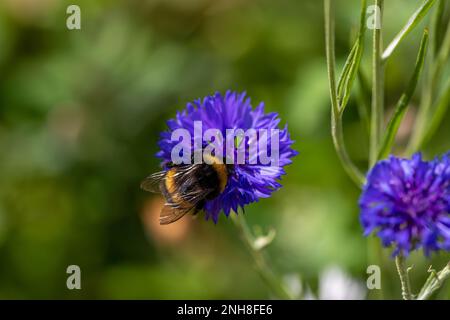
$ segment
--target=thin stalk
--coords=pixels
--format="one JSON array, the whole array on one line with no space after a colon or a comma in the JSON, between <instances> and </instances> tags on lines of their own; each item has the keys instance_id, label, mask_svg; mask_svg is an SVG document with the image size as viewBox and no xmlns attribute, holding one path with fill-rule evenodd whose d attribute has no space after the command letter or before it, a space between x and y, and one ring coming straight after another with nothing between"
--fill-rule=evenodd
<instances>
[{"instance_id":1,"label":"thin stalk","mask_svg":"<svg viewBox=\"0 0 450 320\"><path fill-rule=\"evenodd\" d=\"M290 292L282 282L275 274L270 266L268 261L262 249L258 249L254 247L255 239L251 232L243 213L241 213L236 215L232 215L232 219L239 231L241 237L251 256L255 263L256 269L258 273L263 280L275 295L282 299L288 299L290 300L295 299L294 295Z\"/></svg>"},{"instance_id":2,"label":"thin stalk","mask_svg":"<svg viewBox=\"0 0 450 320\"><path fill-rule=\"evenodd\" d=\"M434 58L437 54L439 50L442 33L442 28L441 28L444 15L445 5L445 0L438 0L438 3L431 20L431 27L434 33L434 34L431 38L431 47L430 52L433 57Z\"/></svg>"},{"instance_id":3,"label":"thin stalk","mask_svg":"<svg viewBox=\"0 0 450 320\"><path fill-rule=\"evenodd\" d=\"M444 86L444 90L441 96L437 101L435 107L433 107L434 113L430 121L430 123L426 132L419 145L424 145L429 142L438 129L442 122L444 118L446 112L449 107L450 103L450 80L449 78Z\"/></svg>"},{"instance_id":4,"label":"thin stalk","mask_svg":"<svg viewBox=\"0 0 450 320\"><path fill-rule=\"evenodd\" d=\"M382 0L376 0L375 5L380 9L376 11L376 14L380 14L380 17L375 17L376 21L380 21L381 25L379 29L375 28L373 31L373 40L372 63L372 98L371 121L370 148L369 166L371 167L377 162L378 153L381 137L384 112L384 91L383 86L384 82L384 78L382 54L382 36L381 32L383 7L384 1Z\"/></svg>"},{"instance_id":5,"label":"thin stalk","mask_svg":"<svg viewBox=\"0 0 450 320\"><path fill-rule=\"evenodd\" d=\"M328 76L329 82L329 86L331 99L331 103L333 114L339 114L339 108L337 96L336 82L335 71L335 54L334 47L335 49L334 36L334 2L331 0L324 0L324 7L325 29L325 33L326 55Z\"/></svg>"},{"instance_id":6,"label":"thin stalk","mask_svg":"<svg viewBox=\"0 0 450 320\"><path fill-rule=\"evenodd\" d=\"M368 265L377 265L384 269L385 262L383 254L383 248L378 238L374 236L368 236L367 239L367 257ZM384 275L380 280L380 289L370 291L371 298L382 300L386 299L385 298L385 294L382 290L386 287L384 286L387 276ZM388 271L383 271L386 272Z\"/></svg>"},{"instance_id":7,"label":"thin stalk","mask_svg":"<svg viewBox=\"0 0 450 320\"><path fill-rule=\"evenodd\" d=\"M401 96L397 104L396 103L395 111L388 124L380 150L378 158L379 159L385 158L391 151L392 146L398 129L399 128L404 115L406 112L410 101L413 95L421 74L424 62L427 49L428 37L428 32L425 28L423 35L420 45L419 51L416 62L413 74L407 86L405 92Z\"/></svg>"},{"instance_id":8,"label":"thin stalk","mask_svg":"<svg viewBox=\"0 0 450 320\"><path fill-rule=\"evenodd\" d=\"M354 81L358 72L364 49L365 30L366 12L366 0L361 0L361 7L359 27L357 38L345 63L341 77L339 79L337 87L337 98L338 100L340 113L343 114L349 100Z\"/></svg>"},{"instance_id":9,"label":"thin stalk","mask_svg":"<svg viewBox=\"0 0 450 320\"><path fill-rule=\"evenodd\" d=\"M334 32L334 9L333 7L334 1L328 0L324 0L325 32L326 54L327 66L332 110L331 123L331 133L335 149L344 169L351 179L360 187L364 184L365 179L363 174L359 170L352 162L347 152L344 141L342 125L342 117L339 111L339 107L337 95L335 72Z\"/></svg>"},{"instance_id":10,"label":"thin stalk","mask_svg":"<svg viewBox=\"0 0 450 320\"><path fill-rule=\"evenodd\" d=\"M365 177L353 163L348 154L345 147L344 141L342 121L342 117L340 114L336 114L332 111L331 128L332 134L332 138L335 149L343 167L347 174L358 187L361 189L365 182Z\"/></svg>"},{"instance_id":11,"label":"thin stalk","mask_svg":"<svg viewBox=\"0 0 450 320\"><path fill-rule=\"evenodd\" d=\"M382 55L383 51L382 38L382 21L384 2L383 0L376 0L375 5L380 9L376 11L376 15L380 15L379 17L375 16L375 21L380 21L380 27L373 30L372 41L372 94L371 107L370 126L369 149L369 169L373 167L377 160L379 147L381 139L384 111L384 92L383 87L384 83L383 79L384 75ZM371 241L369 251L372 250L375 256L375 264L382 266L383 264L383 254L381 249L381 245L379 241ZM380 292L380 296L384 296L381 288Z\"/></svg>"},{"instance_id":12,"label":"thin stalk","mask_svg":"<svg viewBox=\"0 0 450 320\"><path fill-rule=\"evenodd\" d=\"M417 300L425 300L431 297L432 294L441 287L445 280L450 277L450 261L442 270L436 273L433 270L422 288L417 298Z\"/></svg>"},{"instance_id":13,"label":"thin stalk","mask_svg":"<svg viewBox=\"0 0 450 320\"><path fill-rule=\"evenodd\" d=\"M412 300L413 298L411 291L410 281L409 278L408 271L405 265L405 261L404 257L400 254L401 255L396 256L395 261L400 280L402 289L402 295L404 300Z\"/></svg>"},{"instance_id":14,"label":"thin stalk","mask_svg":"<svg viewBox=\"0 0 450 320\"><path fill-rule=\"evenodd\" d=\"M422 94L422 98L414 128L408 148L408 153L412 153L418 150L422 147L426 135L429 128L430 118L436 110L433 110L434 98L437 94L439 81L450 53L450 20L440 49L435 53L430 55L430 62L428 66L428 70L427 81L424 85L424 89Z\"/></svg>"},{"instance_id":15,"label":"thin stalk","mask_svg":"<svg viewBox=\"0 0 450 320\"><path fill-rule=\"evenodd\" d=\"M367 134L370 135L370 116L369 116L371 105L370 107L371 101L371 97L370 86L367 79L363 73L360 68L358 71L358 79L359 89L357 92L358 105L358 109L359 115L364 124Z\"/></svg>"}]
</instances>

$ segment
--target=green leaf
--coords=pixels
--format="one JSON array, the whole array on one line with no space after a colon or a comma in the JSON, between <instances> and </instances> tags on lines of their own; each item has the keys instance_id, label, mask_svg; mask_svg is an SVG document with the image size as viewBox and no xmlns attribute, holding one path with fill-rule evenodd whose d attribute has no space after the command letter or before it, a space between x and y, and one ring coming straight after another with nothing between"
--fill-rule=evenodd
<instances>
[{"instance_id":1,"label":"green leaf","mask_svg":"<svg viewBox=\"0 0 450 320\"><path fill-rule=\"evenodd\" d=\"M444 18L445 1L443 0L437 0L439 1L436 8L431 20L432 29L431 33L430 42L431 42L430 46L430 50L433 56L433 58L435 58L439 50L440 44L440 42L442 38L442 32L443 32L442 28L443 16Z\"/></svg>"},{"instance_id":2,"label":"green leaf","mask_svg":"<svg viewBox=\"0 0 450 320\"><path fill-rule=\"evenodd\" d=\"M355 78L359 67L363 52L364 46L365 29L366 11L366 0L361 0L361 7L359 27L357 38L350 52L345 64L341 75L338 81L337 97L339 102L340 110L341 115L344 110L348 102L353 84Z\"/></svg>"},{"instance_id":3,"label":"green leaf","mask_svg":"<svg viewBox=\"0 0 450 320\"><path fill-rule=\"evenodd\" d=\"M407 34L413 30L415 26L419 23L433 5L436 0L426 0L413 14L405 25L386 48L382 55L382 60L385 61L388 59L395 50L399 44Z\"/></svg>"},{"instance_id":4,"label":"green leaf","mask_svg":"<svg viewBox=\"0 0 450 320\"><path fill-rule=\"evenodd\" d=\"M448 23L446 32L440 48L438 52L436 53L437 55L435 61L434 70L432 71L436 74L434 76L437 80L441 74L450 55L450 20Z\"/></svg>"},{"instance_id":5,"label":"green leaf","mask_svg":"<svg viewBox=\"0 0 450 320\"><path fill-rule=\"evenodd\" d=\"M413 74L407 86L406 91L402 95L399 100L396 106L395 111L387 126L386 133L383 140L382 145L379 152L378 159L384 158L390 153L393 142L404 115L407 109L409 103L417 85L424 63L428 41L428 30L425 28L422 38Z\"/></svg>"},{"instance_id":6,"label":"green leaf","mask_svg":"<svg viewBox=\"0 0 450 320\"><path fill-rule=\"evenodd\" d=\"M337 91L338 99L339 103L342 99L342 93L344 88L345 82L346 81L348 77L348 73L350 72L351 65L355 57L355 53L356 53L359 42L360 41L356 41L352 47L352 48L349 54L345 63L341 74L338 80Z\"/></svg>"},{"instance_id":7,"label":"green leaf","mask_svg":"<svg viewBox=\"0 0 450 320\"><path fill-rule=\"evenodd\" d=\"M428 129L422 141L420 141L420 146L421 146L428 142L433 136L441 124L443 119L450 104L450 78L447 82L446 86L444 86L444 90L440 97L436 103L435 111L428 127Z\"/></svg>"},{"instance_id":8,"label":"green leaf","mask_svg":"<svg viewBox=\"0 0 450 320\"><path fill-rule=\"evenodd\" d=\"M356 77L357 71L359 68L363 50L363 41L361 40L358 44L355 56L350 66L350 69L346 80L345 83L343 94L341 101L341 113L344 110L348 102L353 85L355 77Z\"/></svg>"},{"instance_id":9,"label":"green leaf","mask_svg":"<svg viewBox=\"0 0 450 320\"><path fill-rule=\"evenodd\" d=\"M431 120L430 118L436 112L432 108L435 99L442 74L445 69L446 63L450 53L450 19L447 25L447 29L441 44L439 46L439 50L433 55L431 57L430 63L428 63L428 72L426 81L424 83L424 89L422 95L422 100L416 120L412 136L408 148L408 153L412 153L419 149L424 139L425 131Z\"/></svg>"},{"instance_id":10,"label":"green leaf","mask_svg":"<svg viewBox=\"0 0 450 320\"><path fill-rule=\"evenodd\" d=\"M344 141L342 125L342 117L339 108L339 104L337 99L337 95L335 75L335 63L334 40L334 1L330 0L324 0L325 43L327 67L330 93L332 110L331 116L332 120L331 128L334 147L343 167L347 173L360 188L364 184L365 178L358 168L352 162L347 152Z\"/></svg>"},{"instance_id":11,"label":"green leaf","mask_svg":"<svg viewBox=\"0 0 450 320\"><path fill-rule=\"evenodd\" d=\"M357 92L357 102L358 112L360 117L363 122L368 134L370 134L370 119L371 97L371 91L368 79L362 71L361 68L358 72L358 79L359 89Z\"/></svg>"}]
</instances>

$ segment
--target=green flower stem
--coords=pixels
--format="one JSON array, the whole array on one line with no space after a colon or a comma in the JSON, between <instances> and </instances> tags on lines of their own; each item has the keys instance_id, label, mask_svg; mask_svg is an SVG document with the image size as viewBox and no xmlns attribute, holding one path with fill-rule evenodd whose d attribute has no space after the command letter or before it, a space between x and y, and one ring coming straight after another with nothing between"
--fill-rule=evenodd
<instances>
[{"instance_id":1,"label":"green flower stem","mask_svg":"<svg viewBox=\"0 0 450 320\"><path fill-rule=\"evenodd\" d=\"M441 35L442 33L440 28L442 24L444 16L445 4L445 0L438 0L437 8L436 8L431 20L431 27L434 33L434 34L431 38L431 47L430 51L433 57L434 59L439 51Z\"/></svg>"},{"instance_id":2,"label":"green flower stem","mask_svg":"<svg viewBox=\"0 0 450 320\"><path fill-rule=\"evenodd\" d=\"M329 83L331 99L331 103L333 114L339 114L339 107L337 97L336 83L335 72L335 62L334 39L334 2L331 0L324 0L324 7L325 29L326 58L327 62L327 67Z\"/></svg>"},{"instance_id":3,"label":"green flower stem","mask_svg":"<svg viewBox=\"0 0 450 320\"><path fill-rule=\"evenodd\" d=\"M420 106L414 129L408 148L408 153L412 153L420 149L423 145L427 137L429 138L428 130L430 129L430 119L436 111L433 107L434 105L433 97L437 96L438 85L443 71L450 54L450 23L449 21L447 28L440 50L430 55L430 61L428 69L428 75L426 83L425 82ZM448 90L448 87L444 87L444 90Z\"/></svg>"},{"instance_id":4,"label":"green flower stem","mask_svg":"<svg viewBox=\"0 0 450 320\"><path fill-rule=\"evenodd\" d=\"M232 219L239 231L241 237L253 259L254 260L256 269L259 274L263 280L276 296L282 299L287 299L291 300L296 298L295 297L275 274L272 269L269 265L267 258L262 249L255 246L255 238L251 232L243 213L238 213L240 214L232 215Z\"/></svg>"},{"instance_id":5,"label":"green flower stem","mask_svg":"<svg viewBox=\"0 0 450 320\"><path fill-rule=\"evenodd\" d=\"M368 135L370 134L370 116L369 116L371 105L370 107L371 101L371 97L370 86L366 77L361 70L358 70L358 79L359 89L357 92L357 99L358 113L364 124L365 129Z\"/></svg>"},{"instance_id":6,"label":"green flower stem","mask_svg":"<svg viewBox=\"0 0 450 320\"><path fill-rule=\"evenodd\" d=\"M409 82L405 91L401 96L397 104L396 105L394 114L388 124L379 153L378 160L386 157L390 154L393 143L399 127L408 107L410 101L415 90L417 84L419 80L424 63L426 52L428 40L428 32L425 28L420 46L419 51L413 74Z\"/></svg>"},{"instance_id":7,"label":"green flower stem","mask_svg":"<svg viewBox=\"0 0 450 320\"><path fill-rule=\"evenodd\" d=\"M327 65L331 102L332 109L331 124L331 133L335 149L344 169L351 179L360 187L364 184L365 179L363 174L359 170L352 162L347 152L344 141L342 125L342 113L341 115L337 95L335 74L335 64L334 41L334 9L333 7L334 1L330 0L324 0L325 30L326 54Z\"/></svg>"},{"instance_id":8,"label":"green flower stem","mask_svg":"<svg viewBox=\"0 0 450 320\"><path fill-rule=\"evenodd\" d=\"M422 288L417 298L417 300L425 300L431 297L432 294L441 287L444 282L447 278L450 278L450 262L448 262L446 266L440 271L438 273L432 272Z\"/></svg>"},{"instance_id":9,"label":"green flower stem","mask_svg":"<svg viewBox=\"0 0 450 320\"><path fill-rule=\"evenodd\" d=\"M370 118L370 128L369 159L369 169L373 167L377 161L379 148L381 140L382 129L384 113L384 78L384 72L382 56L383 51L382 38L382 21L384 2L383 0L375 0L375 5L380 9L375 12L380 14L380 17L375 17L375 21L380 21L380 29L376 28L373 30L372 41L372 94ZM372 251L374 256L374 263L378 264L381 268L383 265L383 253L380 241L369 241L370 246L369 251ZM381 288L379 295L383 298L383 293Z\"/></svg>"},{"instance_id":10,"label":"green flower stem","mask_svg":"<svg viewBox=\"0 0 450 320\"><path fill-rule=\"evenodd\" d=\"M383 253L383 248L379 238L375 236L368 236L367 239L367 257L368 265L377 265L384 269L384 267L386 264ZM371 299L376 299L383 300L385 299L385 295L383 291L386 276L382 276L380 280L381 284L380 289L376 290L370 290Z\"/></svg>"},{"instance_id":11,"label":"green flower stem","mask_svg":"<svg viewBox=\"0 0 450 320\"><path fill-rule=\"evenodd\" d=\"M380 17L375 17L377 22L379 20L381 25L380 28L374 28L373 32L372 71L372 98L371 121L370 146L370 152L369 167L371 167L377 162L379 148L381 137L384 112L384 78L382 54L382 36L381 32L383 8L384 0L376 0L375 5L380 9L375 12L380 13Z\"/></svg>"},{"instance_id":12,"label":"green flower stem","mask_svg":"<svg viewBox=\"0 0 450 320\"><path fill-rule=\"evenodd\" d=\"M400 254L400 255L396 256L395 261L400 280L402 289L402 295L404 300L412 300L413 298L411 291L410 281L409 279L408 270L406 269L404 257Z\"/></svg>"},{"instance_id":13,"label":"green flower stem","mask_svg":"<svg viewBox=\"0 0 450 320\"><path fill-rule=\"evenodd\" d=\"M362 57L364 49L365 30L366 18L366 0L361 0L361 4L360 21L359 28L356 40L349 54L343 69L341 76L339 78L337 88L337 97L339 105L339 110L341 114L343 113L347 104L349 100L354 81L357 75Z\"/></svg>"},{"instance_id":14,"label":"green flower stem","mask_svg":"<svg viewBox=\"0 0 450 320\"><path fill-rule=\"evenodd\" d=\"M424 145L429 142L441 124L444 118L446 112L449 107L450 103L450 80L449 78L444 86L444 91L441 96L436 103L436 105L434 108L435 111L431 119L429 124L428 129L422 139L420 145Z\"/></svg>"},{"instance_id":15,"label":"green flower stem","mask_svg":"<svg viewBox=\"0 0 450 320\"><path fill-rule=\"evenodd\" d=\"M333 111L332 115L331 124L332 137L335 149L344 169L348 175L356 185L361 189L365 182L365 177L353 163L350 158L346 150L344 142L342 122L342 115L336 115Z\"/></svg>"}]
</instances>

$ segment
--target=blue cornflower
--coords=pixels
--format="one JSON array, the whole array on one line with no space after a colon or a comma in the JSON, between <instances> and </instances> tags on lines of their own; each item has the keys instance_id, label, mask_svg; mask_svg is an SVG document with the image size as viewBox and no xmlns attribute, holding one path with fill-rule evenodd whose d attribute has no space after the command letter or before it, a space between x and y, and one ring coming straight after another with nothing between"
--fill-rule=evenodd
<instances>
[{"instance_id":1,"label":"blue cornflower","mask_svg":"<svg viewBox=\"0 0 450 320\"><path fill-rule=\"evenodd\" d=\"M381 240L384 246L394 246L393 256L400 254L407 256L411 251L422 248L427 257L432 251L443 250L450 251L450 154L445 155L441 159L437 158L431 161L423 161L420 153L416 153L411 159L403 159L392 156L386 160L379 161L368 174L367 181L359 201L361 212L360 219L366 236L374 231Z\"/></svg>"},{"instance_id":2,"label":"blue cornflower","mask_svg":"<svg viewBox=\"0 0 450 320\"><path fill-rule=\"evenodd\" d=\"M291 148L292 142L286 125L283 129L278 128L280 120L277 113L264 113L264 103L260 103L254 110L251 105L250 100L245 93L238 93L229 91L223 96L219 93L188 103L186 109L177 113L175 118L167 121L168 130L161 133L158 144L160 149L156 156L162 160L162 165L165 169L171 162L171 155L173 148L180 142L172 140L172 133L178 129L185 129L194 137L194 122L201 121L203 131L210 129L218 130L225 137L228 129L240 129L244 130L251 129L279 129L278 142L278 150L279 157L277 165L273 167L271 163L265 164L258 161L249 163L249 158L256 159L261 150L253 153L246 149L245 154L246 163L242 164L235 162L229 165L231 168L226 186L222 193L213 199L207 200L203 208L207 219L212 218L216 223L222 210L227 217L232 209L236 213L238 208L257 201L261 198L266 198L281 187L278 180L285 174L284 167L291 163L291 158L298 153ZM225 141L209 142L223 147ZM207 142L202 141L203 148L207 146ZM191 150L194 155L194 143L192 143ZM270 140L267 147L270 149L271 144Z\"/></svg>"}]
</instances>

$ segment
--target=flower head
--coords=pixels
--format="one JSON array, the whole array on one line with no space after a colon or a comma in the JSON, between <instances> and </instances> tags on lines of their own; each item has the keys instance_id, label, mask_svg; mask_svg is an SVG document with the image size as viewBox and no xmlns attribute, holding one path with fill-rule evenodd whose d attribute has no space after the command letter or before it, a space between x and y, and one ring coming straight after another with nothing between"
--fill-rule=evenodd
<instances>
[{"instance_id":1,"label":"flower head","mask_svg":"<svg viewBox=\"0 0 450 320\"><path fill-rule=\"evenodd\" d=\"M422 248L427 257L430 252L440 250L450 250L450 153L440 159L436 158L432 161L423 161L420 152L409 159L403 159L392 156L386 160L379 161L369 173L365 187L359 201L361 212L360 219L366 236L375 231L381 239L384 246L394 245L394 256L399 254L408 255L410 251Z\"/></svg>"},{"instance_id":2,"label":"flower head","mask_svg":"<svg viewBox=\"0 0 450 320\"><path fill-rule=\"evenodd\" d=\"M278 180L285 174L284 167L291 163L291 158L298 153L291 148L292 142L286 126L282 130L278 128L280 120L277 113L264 113L264 103L260 103L254 110L246 93L238 93L229 91L223 96L219 93L188 103L186 109L177 113L175 118L167 121L169 130L162 132L158 144L160 149L157 155L162 161L163 168L171 162L172 150L180 141L172 139L172 133L178 129L186 129L193 138L195 136L195 127L194 122L201 122L203 132L209 129L219 131L223 137L227 136L227 129L257 130L264 129L270 131L274 129L278 130L278 144L276 150L278 154L277 165L270 163L264 163L259 160L262 151L259 147L256 152L252 152L249 148L245 148L245 163L238 163L236 155L233 161L226 186L223 192L214 199L206 201L204 208L206 219L212 218L216 223L222 210L227 217L231 210L237 212L238 208L270 196L273 192L281 187ZM214 144L219 148L225 147L225 137L222 141L202 141L202 149L209 144ZM193 139L190 147L193 155L195 143ZM270 151L272 140L268 138L267 147ZM244 143L235 139L235 144ZM237 148L233 154L237 155ZM259 138L261 133L257 133Z\"/></svg>"}]
</instances>

